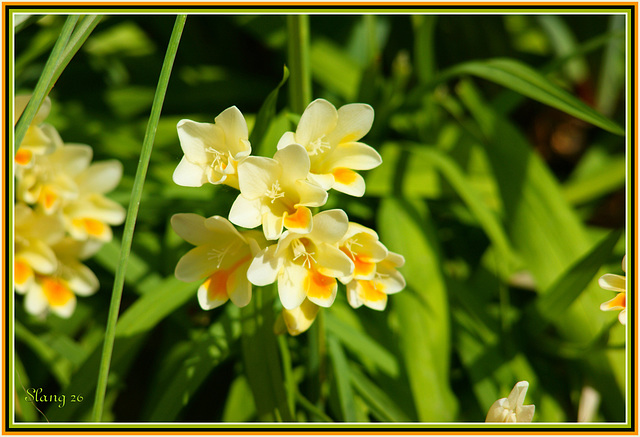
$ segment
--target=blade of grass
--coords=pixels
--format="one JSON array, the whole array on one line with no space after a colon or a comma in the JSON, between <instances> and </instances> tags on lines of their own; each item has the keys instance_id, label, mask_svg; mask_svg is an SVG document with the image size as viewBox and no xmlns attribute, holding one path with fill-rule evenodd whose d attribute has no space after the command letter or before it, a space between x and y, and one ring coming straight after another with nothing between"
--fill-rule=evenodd
<instances>
[{"instance_id":1,"label":"blade of grass","mask_svg":"<svg viewBox=\"0 0 640 437\"><path fill-rule=\"evenodd\" d=\"M357 421L357 416L354 395L351 383L350 371L347 360L341 345L335 337L329 335L328 340L328 348L333 366L335 379L342 418L343 422L353 422Z\"/></svg>"},{"instance_id":2,"label":"blade of grass","mask_svg":"<svg viewBox=\"0 0 640 437\"><path fill-rule=\"evenodd\" d=\"M311 100L311 78L309 56L309 17L306 15L287 15L288 41L288 55L289 67L291 72L290 91L290 103L292 111L300 115Z\"/></svg>"},{"instance_id":3,"label":"blade of grass","mask_svg":"<svg viewBox=\"0 0 640 437\"><path fill-rule=\"evenodd\" d=\"M137 214L148 167L154 139L171 72L186 19L186 15L178 15L176 20L169 43L160 75L148 125L143 142L141 154L133 186L130 204L126 216L120 260L115 277L106 330L103 351L98 378L93 415L94 422L100 422L102 415L110 363L116 334L116 326L124 282L127 261L131 247Z\"/></svg>"},{"instance_id":4,"label":"blade of grass","mask_svg":"<svg viewBox=\"0 0 640 437\"><path fill-rule=\"evenodd\" d=\"M258 154L259 147L276 113L276 105L278 98L279 91L289 77L289 71L285 65L283 73L283 78L273 91L268 95L257 114L255 123L249 139L254 149L254 153Z\"/></svg>"},{"instance_id":5,"label":"blade of grass","mask_svg":"<svg viewBox=\"0 0 640 437\"><path fill-rule=\"evenodd\" d=\"M79 17L76 15L71 15L66 19L59 36L45 65L42 73L36 85L32 96L20 117L16 125L14 143L17 149L22 142L31 123L46 96L51 84L53 83L53 77L75 26Z\"/></svg>"},{"instance_id":6,"label":"blade of grass","mask_svg":"<svg viewBox=\"0 0 640 437\"><path fill-rule=\"evenodd\" d=\"M45 95L48 95L57 80L73 57L82 46L87 39L98 24L102 18L102 15L92 15L82 17L70 38L66 47L59 61L48 86Z\"/></svg>"}]
</instances>

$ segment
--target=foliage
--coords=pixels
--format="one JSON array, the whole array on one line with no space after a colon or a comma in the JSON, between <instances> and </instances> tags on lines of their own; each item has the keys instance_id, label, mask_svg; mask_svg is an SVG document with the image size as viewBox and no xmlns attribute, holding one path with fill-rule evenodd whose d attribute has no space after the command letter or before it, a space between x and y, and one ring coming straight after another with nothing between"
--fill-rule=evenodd
<instances>
[{"instance_id":1,"label":"foliage","mask_svg":"<svg viewBox=\"0 0 640 437\"><path fill-rule=\"evenodd\" d=\"M375 108L374 126L364 140L380 152L384 165L365 173L367 192L361 199L334 192L325 208L343 207L352 219L377 230L388 248L405 256L406 290L390 297L386 312L349 308L343 287L333 307L323 311L309 332L296 337L273 335L274 309L271 286L257 291L250 307L241 311L230 303L208 312L199 308L196 298L197 283L182 283L173 276L177 261L191 247L173 232L169 220L176 212L226 216L238 192L227 186L180 187L172 182L172 174L182 156L175 126L183 118L209 123L224 109L235 104L248 119L254 153L272 157L280 134L294 128L300 114L290 110L289 86L296 74L287 60L288 27L285 15L189 15L182 36L159 120L129 255L102 420L107 421L245 422L249 421L356 422L483 422L489 408L521 379L530 382L527 403L536 404L535 422L576 422L586 386L596 389L602 400L591 421L625 421L625 330L614 314L600 312L600 303L612 297L597 286L597 277L606 272L618 273L625 250L625 168L624 21L613 15L553 15L510 15L310 15L308 51L313 98L326 98L337 107L357 101ZM92 145L95 159L119 159L124 165L123 181L110 197L128 208L145 132L174 17L166 15L105 15L64 69L49 94L53 104L48 120L66 141ZM46 420L24 396L23 388L42 387L44 392L82 395L84 402L37 405L49 421L90 421L105 330L123 230L116 227L113 240L87 263L100 279L100 292L79 300L72 318L36 318L24 312L21 297L16 296L16 365L18 421ZM16 92L33 92L66 18L50 14L23 22L16 30Z\"/></svg>"}]
</instances>

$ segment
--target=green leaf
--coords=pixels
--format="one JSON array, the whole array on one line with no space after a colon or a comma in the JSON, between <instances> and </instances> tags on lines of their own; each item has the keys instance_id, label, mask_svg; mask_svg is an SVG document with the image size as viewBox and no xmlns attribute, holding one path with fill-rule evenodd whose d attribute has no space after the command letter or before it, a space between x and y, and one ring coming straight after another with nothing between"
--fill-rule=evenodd
<instances>
[{"instance_id":1,"label":"green leaf","mask_svg":"<svg viewBox=\"0 0 640 437\"><path fill-rule=\"evenodd\" d=\"M587 287L600 268L610 257L613 249L620 237L621 231L613 231L599 242L588 252L571 266L536 300L535 307L537 314L547 321L553 322L561 319L573 303ZM537 321L534 326L536 330L544 329L544 324Z\"/></svg>"},{"instance_id":2,"label":"green leaf","mask_svg":"<svg viewBox=\"0 0 640 437\"><path fill-rule=\"evenodd\" d=\"M625 135L624 129L617 124L593 109L586 104L551 82L530 67L517 61L497 58L484 61L475 61L459 64L443 72L439 80L444 80L455 76L471 74L496 83L520 93L528 97L558 109L601 128L618 135Z\"/></svg>"},{"instance_id":3,"label":"green leaf","mask_svg":"<svg viewBox=\"0 0 640 437\"><path fill-rule=\"evenodd\" d=\"M357 92L362 68L339 47L334 43L326 39L316 39L311 46L310 54L311 70L314 80L320 83L329 90L334 92L347 101L351 101Z\"/></svg>"},{"instance_id":4,"label":"green leaf","mask_svg":"<svg viewBox=\"0 0 640 437\"><path fill-rule=\"evenodd\" d=\"M251 390L245 376L239 375L232 383L227 396L222 417L222 421L227 422L248 422L255 415L256 411L252 396Z\"/></svg>"},{"instance_id":5,"label":"green leaf","mask_svg":"<svg viewBox=\"0 0 640 437\"><path fill-rule=\"evenodd\" d=\"M293 417L289 409L288 399L283 378L283 371L278 350L277 342L273 331L274 323L273 298L273 290L271 286L260 289L254 289L253 296L250 303L245 307L241 309L242 325L242 354L246 376L252 391L259 419L265 421L292 421Z\"/></svg>"},{"instance_id":6,"label":"green leaf","mask_svg":"<svg viewBox=\"0 0 640 437\"><path fill-rule=\"evenodd\" d=\"M373 382L353 363L351 363L350 370L351 382L354 388L373 412L377 419L383 422L409 422L410 418L395 403L388 395Z\"/></svg>"},{"instance_id":7,"label":"green leaf","mask_svg":"<svg viewBox=\"0 0 640 437\"><path fill-rule=\"evenodd\" d=\"M393 296L393 311L401 322L401 327L398 332L399 345L406 367L419 421L448 421L454 419L456 412L456 401L449 384L450 331L447 292L440 266L440 251L434 228L428 212L418 204L392 198L386 198L381 202L378 227L382 240L389 249L404 256L406 263L401 270L407 282L407 289Z\"/></svg>"},{"instance_id":8,"label":"green leaf","mask_svg":"<svg viewBox=\"0 0 640 437\"><path fill-rule=\"evenodd\" d=\"M345 422L357 422L357 415L353 391L351 386L350 369L345 355L340 344L336 338L332 336L328 336L328 350L333 366L334 372L333 372L336 384L342 420Z\"/></svg>"},{"instance_id":9,"label":"green leaf","mask_svg":"<svg viewBox=\"0 0 640 437\"><path fill-rule=\"evenodd\" d=\"M285 84L289 76L289 71L285 65L282 79L273 91L271 91L263 103L256 117L256 120L252 131L249 140L255 150L252 152L258 156L260 150L257 146L261 144L269 126L274 118L276 113L276 106L280 88Z\"/></svg>"}]
</instances>

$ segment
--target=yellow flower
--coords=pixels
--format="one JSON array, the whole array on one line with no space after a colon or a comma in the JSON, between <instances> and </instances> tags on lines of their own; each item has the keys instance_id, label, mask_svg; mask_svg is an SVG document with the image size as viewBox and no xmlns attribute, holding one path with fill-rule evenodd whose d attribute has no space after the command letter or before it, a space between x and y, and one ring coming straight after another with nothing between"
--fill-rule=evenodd
<instances>
[{"instance_id":1,"label":"yellow flower","mask_svg":"<svg viewBox=\"0 0 640 437\"><path fill-rule=\"evenodd\" d=\"M238 189L237 168L237 163L251 153L251 147L248 137L248 130L246 122L242 114L237 107L233 106L224 111L215 118L215 123L200 123L189 120L182 120L177 124L178 135L184 155L173 175L174 182L180 186L198 187L207 182L214 184L226 184Z\"/></svg>"},{"instance_id":2,"label":"yellow flower","mask_svg":"<svg viewBox=\"0 0 640 437\"><path fill-rule=\"evenodd\" d=\"M531 422L535 411L535 405L523 405L526 394L529 384L527 381L521 381L516 384L507 398L502 398L496 401L491 407L486 418L486 422L513 423L526 423Z\"/></svg>"},{"instance_id":3,"label":"yellow flower","mask_svg":"<svg viewBox=\"0 0 640 437\"><path fill-rule=\"evenodd\" d=\"M361 279L355 278L347 284L347 293L348 301L353 308L357 308L364 305L372 309L381 311L386 308L387 300L387 296L401 291L406 285L404 278L396 268L404 265L404 257L393 252L388 252L387 256L383 260L376 263L372 279Z\"/></svg>"},{"instance_id":4,"label":"yellow flower","mask_svg":"<svg viewBox=\"0 0 640 437\"><path fill-rule=\"evenodd\" d=\"M187 282L205 279L204 283L198 288L198 300L202 308L207 310L220 306L230 299L234 304L240 307L246 306L250 301L252 293L251 285L247 279L247 270L255 254L261 250L259 241L264 241L260 233L255 231L238 232L228 220L219 216L205 218L196 214L174 214L171 220L172 226L176 233L188 242L196 246L180 259L175 270L175 276L180 280Z\"/></svg>"},{"instance_id":5,"label":"yellow flower","mask_svg":"<svg viewBox=\"0 0 640 437\"><path fill-rule=\"evenodd\" d=\"M298 307L290 310L283 308L281 313L276 322L274 329L276 334L282 334L286 328L290 335L296 336L308 330L315 320L320 308L320 307L312 302L308 299L305 299L302 304Z\"/></svg>"},{"instance_id":6,"label":"yellow flower","mask_svg":"<svg viewBox=\"0 0 640 437\"><path fill-rule=\"evenodd\" d=\"M309 103L302 116L295 132L286 132L278 142L277 148L281 149L292 144L299 144L305 148L310 158L310 172L309 179L327 190L331 188L353 196L363 196L365 189L365 182L361 175L352 170L369 170L381 164L382 160L377 151L371 147L358 141L367 134L373 124L374 112L371 106L364 104L348 104L337 110L331 103L321 98Z\"/></svg>"},{"instance_id":7,"label":"yellow flower","mask_svg":"<svg viewBox=\"0 0 640 437\"><path fill-rule=\"evenodd\" d=\"M312 214L308 207L321 206L326 202L327 194L322 188L306 180L309 170L309 157L301 146L293 144L276 152L273 159L262 157L247 157L238 167L240 193L231 208L228 218L232 223L250 229L262 225L265 237L269 240L279 239L284 227L291 231L299 233L309 233L312 229Z\"/></svg>"},{"instance_id":8,"label":"yellow flower","mask_svg":"<svg viewBox=\"0 0 640 437\"><path fill-rule=\"evenodd\" d=\"M376 272L376 264L387 257L388 252L385 246L379 242L377 233L373 230L353 222L349 222L349 226L346 234L338 244L339 248L349 257L354 264L354 270L352 275L339 279L342 283L347 284L354 279L363 280L373 279Z\"/></svg>"},{"instance_id":9,"label":"yellow flower","mask_svg":"<svg viewBox=\"0 0 640 437\"><path fill-rule=\"evenodd\" d=\"M299 307L307 299L318 306L329 307L334 302L337 290L337 278L351 275L354 268L353 262L337 247L337 243L346 233L348 226L347 215L341 210L329 210L320 213L313 217L313 230L307 234L301 234L285 231L277 244L270 245L256 256L252 262L247 273L248 280L255 285L262 286L270 284L277 280L279 297L285 309L292 310Z\"/></svg>"},{"instance_id":10,"label":"yellow flower","mask_svg":"<svg viewBox=\"0 0 640 437\"><path fill-rule=\"evenodd\" d=\"M617 292L618 294L612 299L601 304L600 309L604 311L621 310L618 317L620 322L624 325L626 325L627 318L626 311L626 277L621 275L611 274L604 274L599 280L599 284L603 289ZM626 254L622 262L622 269L626 274Z\"/></svg>"}]
</instances>

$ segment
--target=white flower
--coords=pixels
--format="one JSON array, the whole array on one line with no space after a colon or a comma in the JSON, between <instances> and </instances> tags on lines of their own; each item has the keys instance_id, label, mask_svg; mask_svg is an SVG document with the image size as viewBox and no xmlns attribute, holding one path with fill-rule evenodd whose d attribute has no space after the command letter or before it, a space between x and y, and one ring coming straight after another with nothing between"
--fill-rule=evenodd
<instances>
[{"instance_id":1,"label":"white flower","mask_svg":"<svg viewBox=\"0 0 640 437\"><path fill-rule=\"evenodd\" d=\"M93 152L89 145L65 144L50 154L37 157L32 166L17 174L16 194L18 199L28 204L39 204L48 215L58 211L67 201L77 198L78 192L78 186L75 180L77 176L89 167L92 158Z\"/></svg>"},{"instance_id":2,"label":"white flower","mask_svg":"<svg viewBox=\"0 0 640 437\"><path fill-rule=\"evenodd\" d=\"M535 411L535 405L523 405L526 394L529 384L527 381L521 381L516 384L507 398L502 398L496 401L491 407L486 418L486 422L514 423L519 422L531 422Z\"/></svg>"},{"instance_id":3,"label":"white flower","mask_svg":"<svg viewBox=\"0 0 640 437\"><path fill-rule=\"evenodd\" d=\"M353 170L368 170L378 166L382 161L380 155L371 147L358 141L370 131L374 116L373 108L365 104L348 104L337 110L331 103L321 98L309 103L302 116L295 132L288 132L283 135L276 148L281 149L293 143L303 145L310 157L310 179L327 190L331 188L353 196L363 196L365 189L364 178Z\"/></svg>"},{"instance_id":4,"label":"white flower","mask_svg":"<svg viewBox=\"0 0 640 437\"><path fill-rule=\"evenodd\" d=\"M112 233L110 225L119 225L125 220L126 210L119 204L103 195L113 190L118 184L122 175L122 164L114 159L95 163L91 165L75 177L74 181L78 189L76 198L67 202L63 207L62 211L66 227L71 236L81 241L91 237L106 243L112 239Z\"/></svg>"},{"instance_id":5,"label":"white flower","mask_svg":"<svg viewBox=\"0 0 640 437\"><path fill-rule=\"evenodd\" d=\"M393 252L388 252L387 256L383 260L376 263L372 279L359 279L355 278L347 284L347 293L348 301L353 308L357 308L364 304L369 308L382 311L386 308L387 300L387 296L403 290L406 285L405 280L401 273L395 269L404 265L404 257Z\"/></svg>"},{"instance_id":6,"label":"white flower","mask_svg":"<svg viewBox=\"0 0 640 437\"><path fill-rule=\"evenodd\" d=\"M202 308L207 310L220 306L230 299L236 306L243 307L249 303L252 293L251 285L247 279L247 270L255 254L261 249L259 242L264 241L260 233L255 231L238 232L228 220L219 216L205 218L196 214L174 214L171 220L172 226L176 233L188 242L196 246L181 258L176 267L175 274L178 279L187 282L206 279L198 290L198 300Z\"/></svg>"},{"instance_id":7,"label":"white flower","mask_svg":"<svg viewBox=\"0 0 640 437\"><path fill-rule=\"evenodd\" d=\"M374 278L376 271L376 264L387 257L388 252L385 246L379 242L377 233L373 230L353 222L349 222L349 227L347 232L338 245L341 250L351 259L354 264L354 270L352 275L340 279L342 283L347 284L353 279L365 280Z\"/></svg>"},{"instance_id":8,"label":"white flower","mask_svg":"<svg viewBox=\"0 0 640 437\"><path fill-rule=\"evenodd\" d=\"M300 306L306 298L314 304L328 308L335 300L337 289L337 282L335 278L351 275L354 268L353 262L337 246L337 242L347 233L348 219L343 210L329 210L320 213L313 217L313 230L308 234L299 234L288 231L284 232L277 244L269 246L257 255L252 262L247 273L249 281L258 286L269 285L277 280L280 300L285 309L292 310Z\"/></svg>"},{"instance_id":9,"label":"white flower","mask_svg":"<svg viewBox=\"0 0 640 437\"><path fill-rule=\"evenodd\" d=\"M619 322L626 326L627 317L626 306L626 277L621 275L611 274L604 274L599 280L599 284L603 289L617 292L618 294L612 299L601 304L600 308L602 311L621 310L619 314ZM626 254L622 262L622 269L626 274Z\"/></svg>"},{"instance_id":10,"label":"white flower","mask_svg":"<svg viewBox=\"0 0 640 437\"><path fill-rule=\"evenodd\" d=\"M27 290L25 298L25 308L30 314L42 316L50 311L64 318L70 317L76 308L76 296L88 296L96 292L99 287L99 281L93 272L80 261L93 255L102 246L94 242L80 242L66 237L52 247L58 261L55 273L48 275L36 275L34 284Z\"/></svg>"},{"instance_id":11,"label":"white flower","mask_svg":"<svg viewBox=\"0 0 640 437\"><path fill-rule=\"evenodd\" d=\"M309 173L309 157L301 146L293 144L276 152L273 159L262 157L247 157L238 167L238 173L240 193L231 208L228 219L233 223L246 228L254 228L262 224L265 237L269 240L279 239L284 227L291 231L299 233L309 233L312 228L312 215L309 206L321 206L326 202L327 194L322 188L310 182L306 178Z\"/></svg>"},{"instance_id":12,"label":"white flower","mask_svg":"<svg viewBox=\"0 0 640 437\"><path fill-rule=\"evenodd\" d=\"M248 139L248 130L246 122L242 114L237 107L233 106L224 111L215 118L215 123L200 123L189 120L182 120L177 124L178 135L184 155L173 175L174 182L180 186L198 187L207 182L214 184L226 184L238 189L238 184L236 171L238 162L251 153L251 146Z\"/></svg>"}]
</instances>

